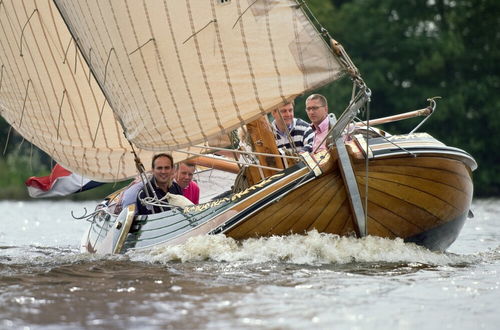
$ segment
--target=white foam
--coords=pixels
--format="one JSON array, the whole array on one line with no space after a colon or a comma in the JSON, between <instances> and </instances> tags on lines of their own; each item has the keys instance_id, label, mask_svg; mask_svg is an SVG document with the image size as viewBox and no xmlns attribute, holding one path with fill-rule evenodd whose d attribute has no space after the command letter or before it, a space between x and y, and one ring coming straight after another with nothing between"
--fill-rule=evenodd
<instances>
[{"instance_id":1,"label":"white foam","mask_svg":"<svg viewBox=\"0 0 500 330\"><path fill-rule=\"evenodd\" d=\"M53 248L30 246L24 246L22 247L11 247L0 250L0 259L4 264L32 266L51 267L67 264L82 263L92 263L101 260L128 260L127 256L121 255L101 255L85 253L80 253L76 250L72 249Z\"/></svg>"},{"instance_id":2,"label":"white foam","mask_svg":"<svg viewBox=\"0 0 500 330\"><path fill-rule=\"evenodd\" d=\"M343 264L353 262L391 262L418 263L436 265L450 265L477 261L477 255L465 256L447 253L433 252L414 244L404 243L402 239L393 240L370 236L360 239L320 233L312 231L304 235L275 236L267 238L248 239L240 242L222 235L207 235L190 238L185 244L158 248L147 253L129 253L132 260L159 263L167 263L173 261L179 261L183 262L209 260L225 262L239 262L258 263L276 261L297 264Z\"/></svg>"}]
</instances>

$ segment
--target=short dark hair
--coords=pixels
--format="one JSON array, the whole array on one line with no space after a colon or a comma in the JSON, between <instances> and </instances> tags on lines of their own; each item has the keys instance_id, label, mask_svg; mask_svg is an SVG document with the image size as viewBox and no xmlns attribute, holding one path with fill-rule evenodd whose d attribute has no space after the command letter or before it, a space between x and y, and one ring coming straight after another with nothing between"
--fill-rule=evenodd
<instances>
[{"instance_id":1,"label":"short dark hair","mask_svg":"<svg viewBox=\"0 0 500 330\"><path fill-rule=\"evenodd\" d=\"M311 100L319 100L322 106L328 106L327 101L327 100L323 95L319 94L311 94L308 98L307 96L306 102L307 102Z\"/></svg>"},{"instance_id":2,"label":"short dark hair","mask_svg":"<svg viewBox=\"0 0 500 330\"><path fill-rule=\"evenodd\" d=\"M154 155L152 159L151 168L154 169L154 164L156 160L157 159L161 157L167 157L171 162L171 166L175 165L174 164L174 161L172 155L167 153L160 153L155 155Z\"/></svg>"}]
</instances>

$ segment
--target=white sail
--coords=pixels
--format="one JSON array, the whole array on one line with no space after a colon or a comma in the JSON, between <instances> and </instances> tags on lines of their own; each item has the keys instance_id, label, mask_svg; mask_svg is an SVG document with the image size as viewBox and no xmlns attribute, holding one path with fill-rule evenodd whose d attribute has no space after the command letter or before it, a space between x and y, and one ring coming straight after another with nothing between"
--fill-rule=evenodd
<instances>
[{"instance_id":1,"label":"white sail","mask_svg":"<svg viewBox=\"0 0 500 330\"><path fill-rule=\"evenodd\" d=\"M343 75L340 64L295 1L260 0L166 1L67 1L3 0L0 5L0 114L24 137L39 147L68 169L95 180L110 181L132 176L136 171L127 139L133 143L147 167L152 153L188 147L228 133L233 129L270 111L284 101L336 79Z\"/></svg>"}]
</instances>

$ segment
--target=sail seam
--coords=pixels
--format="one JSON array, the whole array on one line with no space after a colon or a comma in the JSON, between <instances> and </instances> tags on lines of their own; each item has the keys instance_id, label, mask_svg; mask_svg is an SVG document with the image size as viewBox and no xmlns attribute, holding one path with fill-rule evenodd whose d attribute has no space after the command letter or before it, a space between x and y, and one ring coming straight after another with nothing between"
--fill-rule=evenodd
<instances>
[{"instance_id":1,"label":"sail seam","mask_svg":"<svg viewBox=\"0 0 500 330\"><path fill-rule=\"evenodd\" d=\"M237 114L238 119L243 123L243 119L241 113L241 112L237 103L235 94L233 86L229 72L226 58L220 33L219 27L217 23L216 12L214 2L211 2L212 15L213 15L215 23L214 26L218 43L219 48L221 55L221 59L225 74L227 82L226 83L228 87L229 91L231 95L234 108Z\"/></svg>"},{"instance_id":2,"label":"sail seam","mask_svg":"<svg viewBox=\"0 0 500 330\"><path fill-rule=\"evenodd\" d=\"M183 118L180 113L179 110L175 95L173 92L172 87L165 71L165 68L163 62L160 57L157 44L154 42L154 49L159 60L158 60L162 75L168 91L170 97L173 104L173 107L177 115L179 122L184 134L184 136L191 145L192 142L186 129L186 127ZM149 31L152 36L153 34L153 29L149 14L146 15L148 24ZM146 3L147 2L143 2L144 10L147 13ZM179 141L173 140L178 144ZM163 108L162 111L163 114Z\"/></svg>"},{"instance_id":3,"label":"sail seam","mask_svg":"<svg viewBox=\"0 0 500 330\"><path fill-rule=\"evenodd\" d=\"M95 138L92 138L93 135L90 123L89 115L86 110L81 113L86 123L87 131L88 129L88 136L91 140L93 145L94 145ZM76 32L74 32L74 37L72 33L71 36L75 43L75 52L77 52L77 49L83 49L83 45L80 44L80 37L76 35ZM89 172L96 173L95 171L91 171L89 167L89 158L87 155L87 148L84 148L82 155L82 160L86 165ZM95 109L96 113L99 114L101 108L98 103L96 99L92 88L89 79L89 87L91 88L94 101ZM106 135L103 130L102 134L105 146L110 150L111 150L108 144L108 140ZM93 157L93 161L97 167L101 168L99 165L99 160L97 154ZM85 106L85 102L82 98L82 96L79 88L77 87L79 91L78 95L81 103L84 108ZM64 15L62 15L62 11L63 9L61 4L61 8L57 8L59 9L62 17L64 18ZM105 99L106 99L106 95L102 87L100 86ZM71 13L77 18L81 17L75 13ZM66 24L71 34L71 30L70 25ZM111 165L110 161L108 156L108 166L112 166ZM79 23L75 18L74 25ZM95 131L95 135L97 136L98 126ZM69 11L66 11L67 15L71 15ZM80 6L80 12L83 12L83 10ZM75 54L75 59L77 58L77 54ZM76 123L74 116L73 117L74 122ZM70 98L68 100L71 105ZM80 53L84 55L83 51ZM89 64L89 70L91 68ZM79 86L76 84L75 82L75 86ZM71 113L73 114L73 110ZM84 146L83 144L82 142L82 146ZM62 43L61 46L62 49ZM68 66L69 68L69 63ZM75 72L76 74L76 69ZM73 78L74 80L74 75ZM97 77L96 80L97 82Z\"/></svg>"},{"instance_id":4,"label":"sail seam","mask_svg":"<svg viewBox=\"0 0 500 330\"><path fill-rule=\"evenodd\" d=\"M146 103L146 98L142 87L138 80L136 73L128 55L126 57L128 64L131 69L131 74L136 84L134 89L138 90L141 97L143 103ZM109 3L109 9L112 15L114 25L119 36L121 45L123 45L123 51L126 52L124 38L121 29L117 28L119 27L118 21L115 10L111 3ZM120 62L117 62L126 87L129 91L133 89L125 77L124 71ZM103 19L102 10L99 0L96 3L100 11L103 24L106 27L107 25L106 21ZM140 123L135 119L137 117L127 118L132 121L135 127L139 127ZM129 132L125 129L125 125L122 123L122 129L125 134L125 138L129 141ZM154 140L151 131L146 129L144 134L148 136L150 140ZM134 103L135 109L140 109L139 105L134 97L130 100ZM106 31L109 39L112 39L109 33L109 28L106 28ZM123 88L121 84L119 84L122 93L124 92ZM128 123L129 128L132 123ZM140 113L138 113L140 118Z\"/></svg>"},{"instance_id":5,"label":"sail seam","mask_svg":"<svg viewBox=\"0 0 500 330\"><path fill-rule=\"evenodd\" d=\"M48 95L45 89L45 84L40 76L39 68L35 66L35 69L41 90L43 94L44 100L48 106L50 104ZM56 151L55 145L53 145L53 151L52 153L56 158L61 157L57 160L62 162L63 158L67 163L70 163L70 159L64 150L65 146L61 146L61 153ZM47 64L42 55L43 55L37 40L35 38L34 43L42 60L46 74L49 75ZM48 39L46 32L47 27L44 23L41 16L39 16L40 22L44 36L47 41L47 45L49 45ZM54 83L50 79L50 84L52 88L53 94L53 98L57 101L58 98L55 89ZM57 73L61 83L63 84L63 88L66 88L65 84L63 83L62 74L58 67ZM56 61L56 57L52 51L51 47L47 47L50 49L50 53L54 61ZM82 142L80 131L77 130L76 135L80 142ZM39 118L43 120L46 128L48 126L47 121L45 117ZM54 118L52 112L50 112L51 120L55 126ZM65 129L66 135L69 135L69 131L65 124L63 125ZM31 60L33 60L33 58L30 47L28 48ZM72 152L72 158L76 159L76 155L73 149ZM68 104L71 110L73 110L71 102ZM38 94L34 88L34 92L38 99ZM74 115L73 111L71 112L74 120ZM65 120L61 117L63 124ZM30 28L33 29L33 28L30 24ZM54 20L52 17L52 23ZM48 143L50 146L50 141Z\"/></svg>"},{"instance_id":6,"label":"sail seam","mask_svg":"<svg viewBox=\"0 0 500 330\"><path fill-rule=\"evenodd\" d=\"M150 73L147 68L147 64L142 53L140 51L140 57L142 61L143 68L146 75L157 105L162 115L162 120L169 133L170 137L174 143L178 144L178 142L173 131L168 122L165 114L163 109L162 109L160 100L159 100L157 91L152 81ZM128 1L126 3L126 9L130 23L131 24L134 38L137 44L139 43L138 37L132 17ZM154 124L154 128L157 133L157 137L161 140L163 144L168 144L167 142L163 137L161 133ZM154 118L152 118L151 111L147 111L149 112L151 118L151 122L155 122ZM149 19L147 13L145 13L146 18ZM144 104L147 106L147 102ZM146 130L149 128L145 128Z\"/></svg>"},{"instance_id":7,"label":"sail seam","mask_svg":"<svg viewBox=\"0 0 500 330\"><path fill-rule=\"evenodd\" d=\"M274 44L270 25L269 8L267 3L265 3L266 10L265 15L266 27L268 38L268 40L270 48L273 61L274 69L275 69L278 86L281 99L285 102L287 101L284 95L283 90L281 75L277 64L276 53L274 48Z\"/></svg>"},{"instance_id":8,"label":"sail seam","mask_svg":"<svg viewBox=\"0 0 500 330\"><path fill-rule=\"evenodd\" d=\"M173 29L170 13L170 11L168 8L166 0L163 3L169 29L177 60L187 94L192 108L194 109L195 107L193 96L188 84L186 75L183 63L181 59L177 42ZM201 122L196 111L194 112L196 119L196 123L197 123L201 133L206 141L207 138L202 127Z\"/></svg>"},{"instance_id":9,"label":"sail seam","mask_svg":"<svg viewBox=\"0 0 500 330\"><path fill-rule=\"evenodd\" d=\"M97 101L94 96L95 110L98 115L99 113L99 121L95 131L94 138L92 135L90 121L88 112L84 110L83 115L85 120L89 131L89 136L91 139L93 147L96 141L103 112L106 101L106 95L102 89L104 97L103 105L101 107ZM105 146L110 150L112 149L109 147L108 138L103 129L102 131L102 135ZM98 158L96 154L93 158L95 163L97 167L101 168L99 165L100 158ZM84 149L82 158L86 162L88 162L87 151L88 150ZM80 37L75 34L76 39L72 39L75 41L75 46L78 46L80 43ZM91 69L90 58L88 62L89 70L89 77L88 82L91 87L90 78L90 73ZM108 165L111 169L111 162L108 156ZM80 16L73 12L73 15L80 19ZM108 54L108 63L109 61L109 57L111 54L111 49ZM80 6L80 12L83 12L83 10ZM82 43L81 49L83 49L83 45ZM80 53L84 54L83 51ZM90 47L89 50L90 53ZM77 49L74 50L77 51Z\"/></svg>"},{"instance_id":10,"label":"sail seam","mask_svg":"<svg viewBox=\"0 0 500 330\"><path fill-rule=\"evenodd\" d=\"M117 79L117 84L119 89L126 101L128 110L131 111L131 105L126 95L132 89L125 76L121 62L117 60L117 71L121 74L124 84L121 84L118 80L118 75L113 67L112 70ZM112 43L113 37L112 39L109 33L110 27L104 18L103 11L100 4L103 2L96 1L95 3L99 11L99 16L101 19L102 24L105 29L108 42ZM120 116L118 118L122 133L124 133L125 139L128 140L128 132ZM114 9L110 2L110 11L113 16L113 21L116 27L118 27ZM119 28L116 28L117 31L120 37L120 41L123 46L123 37ZM141 86L138 84L137 88L140 92L143 100L146 100L142 92ZM135 108L138 110L139 106L134 98L129 99L134 103ZM121 136L121 133L118 133L118 128L115 121L115 128L117 132L117 136ZM93 48L89 48L89 68L91 64L90 59L90 52ZM140 125L134 118L133 121L136 127ZM106 47L100 38L102 50ZM120 147L125 148L120 138L119 143ZM97 24L94 20L92 14L91 16L93 24ZM151 134L147 129L146 133L152 138ZM89 12L92 10L86 4ZM122 51L127 52L124 46ZM132 72L137 83L134 71ZM99 54L97 54L97 58L99 59ZM121 104L126 103L122 101ZM114 112L113 108L110 109Z\"/></svg>"},{"instance_id":11,"label":"sail seam","mask_svg":"<svg viewBox=\"0 0 500 330\"><path fill-rule=\"evenodd\" d=\"M248 68L250 74L252 79L251 79L255 97L261 113L263 115L266 113L263 107L257 87L256 82L256 78L251 59L249 55L249 51L243 21L243 19L240 19L244 13L241 13L240 1L238 1L237 4L238 13L240 13L239 20L240 24L240 32L245 51L246 60ZM249 6L247 10L251 7Z\"/></svg>"},{"instance_id":12,"label":"sail seam","mask_svg":"<svg viewBox=\"0 0 500 330\"><path fill-rule=\"evenodd\" d=\"M198 64L199 62L201 72L203 76L205 87L209 97L213 112L219 128L222 134L225 134L225 129L221 122L220 116L217 109L215 105L215 101L209 84L204 63L197 36L193 38L198 57ZM186 1L187 11L192 32L193 34L195 30L193 18L193 14L191 8L190 1ZM197 111L194 112L197 113Z\"/></svg>"},{"instance_id":13,"label":"sail seam","mask_svg":"<svg viewBox=\"0 0 500 330\"><path fill-rule=\"evenodd\" d=\"M30 21L33 16L38 10L39 9L35 8L24 25L22 29L20 39L20 43L19 48L20 46L20 56L23 57L22 47L23 43L24 32L26 27Z\"/></svg>"},{"instance_id":14,"label":"sail seam","mask_svg":"<svg viewBox=\"0 0 500 330\"><path fill-rule=\"evenodd\" d=\"M302 48L301 46L300 48L298 44L294 44L297 50L298 61L300 66L300 70L305 74L301 75L303 76L303 82L304 90L307 90L309 86L308 85L306 70L306 68L304 62L304 57L302 52ZM293 11L293 26L294 30L295 40L300 40L297 25L299 21L297 15L297 11Z\"/></svg>"},{"instance_id":15,"label":"sail seam","mask_svg":"<svg viewBox=\"0 0 500 330\"><path fill-rule=\"evenodd\" d=\"M44 88L44 84L41 81L39 70L35 65L35 70L44 96L46 102L48 99ZM37 125L38 127L38 122L33 123L32 119L29 115L28 117L29 122L28 126L34 129ZM37 94L36 90L33 85L32 89L35 96L39 105L42 101L39 99L39 95ZM32 49L28 47L27 53L32 61L33 60ZM28 55L25 59L23 56L24 69L25 68L27 73L29 71L26 66L26 62L28 59ZM20 67L16 65L20 78L23 74ZM14 9L15 18L17 18L17 22L20 23L17 14ZM37 118L43 120L44 124L47 126L46 118ZM28 85L30 80L32 85L33 83L32 76L29 76ZM40 52L38 45L35 38L35 44L39 52ZM39 17L40 22L43 27L43 22L40 16ZM33 33L33 27L30 23L30 28ZM45 70L46 68L47 70L45 61L43 61ZM8 19L9 23L11 23L11 20L9 16ZM44 138L43 140L46 142L49 142ZM14 30L11 24L11 30ZM25 14L27 15L25 7ZM66 158L67 156L63 153ZM31 14L33 15L35 11ZM25 105L23 104L23 109ZM12 53L14 53L12 50L11 48ZM28 97L28 94L25 96ZM21 125L18 127L21 128ZM24 109L23 113L24 116Z\"/></svg>"}]
</instances>

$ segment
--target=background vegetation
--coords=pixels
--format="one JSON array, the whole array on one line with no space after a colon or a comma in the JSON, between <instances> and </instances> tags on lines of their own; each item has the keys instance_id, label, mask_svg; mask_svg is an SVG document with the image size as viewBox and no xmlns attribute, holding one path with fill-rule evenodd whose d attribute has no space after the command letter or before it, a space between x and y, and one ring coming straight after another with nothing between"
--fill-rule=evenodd
<instances>
[{"instance_id":1,"label":"background vegetation","mask_svg":"<svg viewBox=\"0 0 500 330\"><path fill-rule=\"evenodd\" d=\"M309 0L308 4L316 17L335 39L342 44L360 71L372 93L371 112L372 119L426 107L428 97L441 96L435 113L419 130L427 132L447 144L466 150L476 159L479 168L474 172L475 196L498 196L500 192L500 167L496 153L500 145L500 116L496 113L500 108L500 47L496 46L500 44L500 1L493 0ZM320 91L326 95L336 114L342 113L351 92L351 85L345 84L331 84ZM418 124L419 119L399 122L382 127L394 133L407 133ZM301 98L297 103L303 110L303 102ZM303 112L300 117L307 118Z\"/></svg>"},{"instance_id":2,"label":"background vegetation","mask_svg":"<svg viewBox=\"0 0 500 330\"><path fill-rule=\"evenodd\" d=\"M500 107L500 31L500 1L494 0L307 0L307 4L321 24L342 44L358 68L372 92L371 117L376 118L426 107L428 97L441 96L436 111L419 131L425 131L447 144L464 149L474 156L480 167L474 173L475 196L491 196L500 194L500 166L495 155L500 145L500 117L495 113ZM0 159L0 198L27 198L23 182L29 176L47 175L52 165L49 158L14 134L8 134L9 126L0 118L0 147L5 149ZM339 114L347 103L352 89L347 78L342 83L332 84L318 91L326 96L335 113ZM388 125L384 128L394 133L406 133L418 124L419 120L409 120ZM109 184L90 192L73 195L77 198L99 198L117 187ZM303 108L304 96L297 100L298 117L306 118Z\"/></svg>"}]
</instances>

